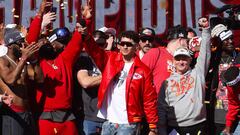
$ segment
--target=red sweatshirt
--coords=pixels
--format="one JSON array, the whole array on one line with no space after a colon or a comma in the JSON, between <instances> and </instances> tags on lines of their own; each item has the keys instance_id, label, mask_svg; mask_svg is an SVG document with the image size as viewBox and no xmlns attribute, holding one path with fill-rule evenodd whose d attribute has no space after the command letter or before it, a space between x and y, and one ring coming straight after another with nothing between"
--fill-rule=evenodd
<instances>
[{"instance_id":1,"label":"red sweatshirt","mask_svg":"<svg viewBox=\"0 0 240 135\"><path fill-rule=\"evenodd\" d=\"M227 87L228 91L228 111L226 117L226 126L228 127L232 127L233 122L238 118L239 119L240 102L240 82L237 83L237 84L231 87Z\"/></svg>"},{"instance_id":2,"label":"red sweatshirt","mask_svg":"<svg viewBox=\"0 0 240 135\"><path fill-rule=\"evenodd\" d=\"M82 35L75 31L71 40L66 47L62 53L58 55L58 57L53 60L46 60L44 59L40 60L40 65L42 69L45 78L43 87L37 87L37 103L42 102L43 107L43 111L50 111L62 109L69 109L71 108L72 100L72 86L73 88L72 79L72 67L82 49L82 41L81 36ZM54 68L55 65L55 70Z\"/></svg>"},{"instance_id":3,"label":"red sweatshirt","mask_svg":"<svg viewBox=\"0 0 240 135\"><path fill-rule=\"evenodd\" d=\"M33 42L36 42L37 41L41 31L41 26L42 20L41 16L38 15L36 16L35 17L31 23L29 27L28 36L27 34L26 39L29 44Z\"/></svg>"},{"instance_id":4,"label":"red sweatshirt","mask_svg":"<svg viewBox=\"0 0 240 135\"><path fill-rule=\"evenodd\" d=\"M173 67L173 56L168 52L166 48L160 47L156 48L153 48L146 53L141 60L145 64L149 67L153 74L154 83L156 87L156 92L159 93L162 83L165 80L169 77L172 72L174 68Z\"/></svg>"}]
</instances>

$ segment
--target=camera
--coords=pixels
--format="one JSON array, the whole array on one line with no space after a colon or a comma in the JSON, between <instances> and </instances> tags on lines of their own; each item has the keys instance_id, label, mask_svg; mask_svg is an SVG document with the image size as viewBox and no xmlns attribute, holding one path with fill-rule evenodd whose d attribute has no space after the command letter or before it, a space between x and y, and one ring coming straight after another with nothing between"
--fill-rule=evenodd
<instances>
[{"instance_id":1,"label":"camera","mask_svg":"<svg viewBox=\"0 0 240 135\"><path fill-rule=\"evenodd\" d=\"M227 13L228 15L228 17L214 17L210 19L210 24L212 25L221 23L222 24L226 25L228 28L233 30L240 29L240 5L225 5L221 7L222 8L217 9L215 13L218 14Z\"/></svg>"}]
</instances>

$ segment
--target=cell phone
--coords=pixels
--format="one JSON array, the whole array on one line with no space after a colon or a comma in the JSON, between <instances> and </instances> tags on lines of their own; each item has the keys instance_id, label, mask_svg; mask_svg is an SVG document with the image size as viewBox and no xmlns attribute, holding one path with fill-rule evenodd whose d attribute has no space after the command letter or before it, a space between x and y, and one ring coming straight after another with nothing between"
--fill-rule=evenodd
<instances>
[{"instance_id":1,"label":"cell phone","mask_svg":"<svg viewBox=\"0 0 240 135\"><path fill-rule=\"evenodd\" d=\"M57 10L57 7L51 7L50 12L56 14ZM55 21L55 20L56 19L52 20Z\"/></svg>"},{"instance_id":2,"label":"cell phone","mask_svg":"<svg viewBox=\"0 0 240 135\"><path fill-rule=\"evenodd\" d=\"M50 10L50 12L54 12L56 15L57 9L57 7L52 7Z\"/></svg>"}]
</instances>

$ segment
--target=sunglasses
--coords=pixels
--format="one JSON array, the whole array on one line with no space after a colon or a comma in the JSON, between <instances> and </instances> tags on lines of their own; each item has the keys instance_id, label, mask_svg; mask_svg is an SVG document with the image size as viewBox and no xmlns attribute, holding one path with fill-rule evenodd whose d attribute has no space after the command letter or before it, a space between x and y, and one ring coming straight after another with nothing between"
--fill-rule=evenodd
<instances>
[{"instance_id":1,"label":"sunglasses","mask_svg":"<svg viewBox=\"0 0 240 135\"><path fill-rule=\"evenodd\" d=\"M185 60L185 61L192 58L189 57L184 55L178 55L180 56L175 56L174 58L176 61Z\"/></svg>"},{"instance_id":2,"label":"sunglasses","mask_svg":"<svg viewBox=\"0 0 240 135\"><path fill-rule=\"evenodd\" d=\"M142 37L139 39L143 42L146 42L148 39L149 42L153 42L154 38L152 37Z\"/></svg>"},{"instance_id":3,"label":"sunglasses","mask_svg":"<svg viewBox=\"0 0 240 135\"><path fill-rule=\"evenodd\" d=\"M125 46L126 45L128 47L132 47L134 44L130 42L123 42L125 41L119 43L120 46Z\"/></svg>"}]
</instances>

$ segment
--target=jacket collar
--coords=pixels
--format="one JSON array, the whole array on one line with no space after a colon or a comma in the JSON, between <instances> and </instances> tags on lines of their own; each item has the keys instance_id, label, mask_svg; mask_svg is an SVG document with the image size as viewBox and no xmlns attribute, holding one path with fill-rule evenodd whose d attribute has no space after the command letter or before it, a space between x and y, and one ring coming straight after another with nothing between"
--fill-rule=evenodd
<instances>
[{"instance_id":1,"label":"jacket collar","mask_svg":"<svg viewBox=\"0 0 240 135\"><path fill-rule=\"evenodd\" d=\"M142 63L140 59L136 54L133 59L133 64L135 68L136 66L139 67ZM115 57L115 61L119 61L117 62L121 61L124 62L123 59L123 57L121 53L117 53L120 55L117 55L116 59Z\"/></svg>"}]
</instances>

